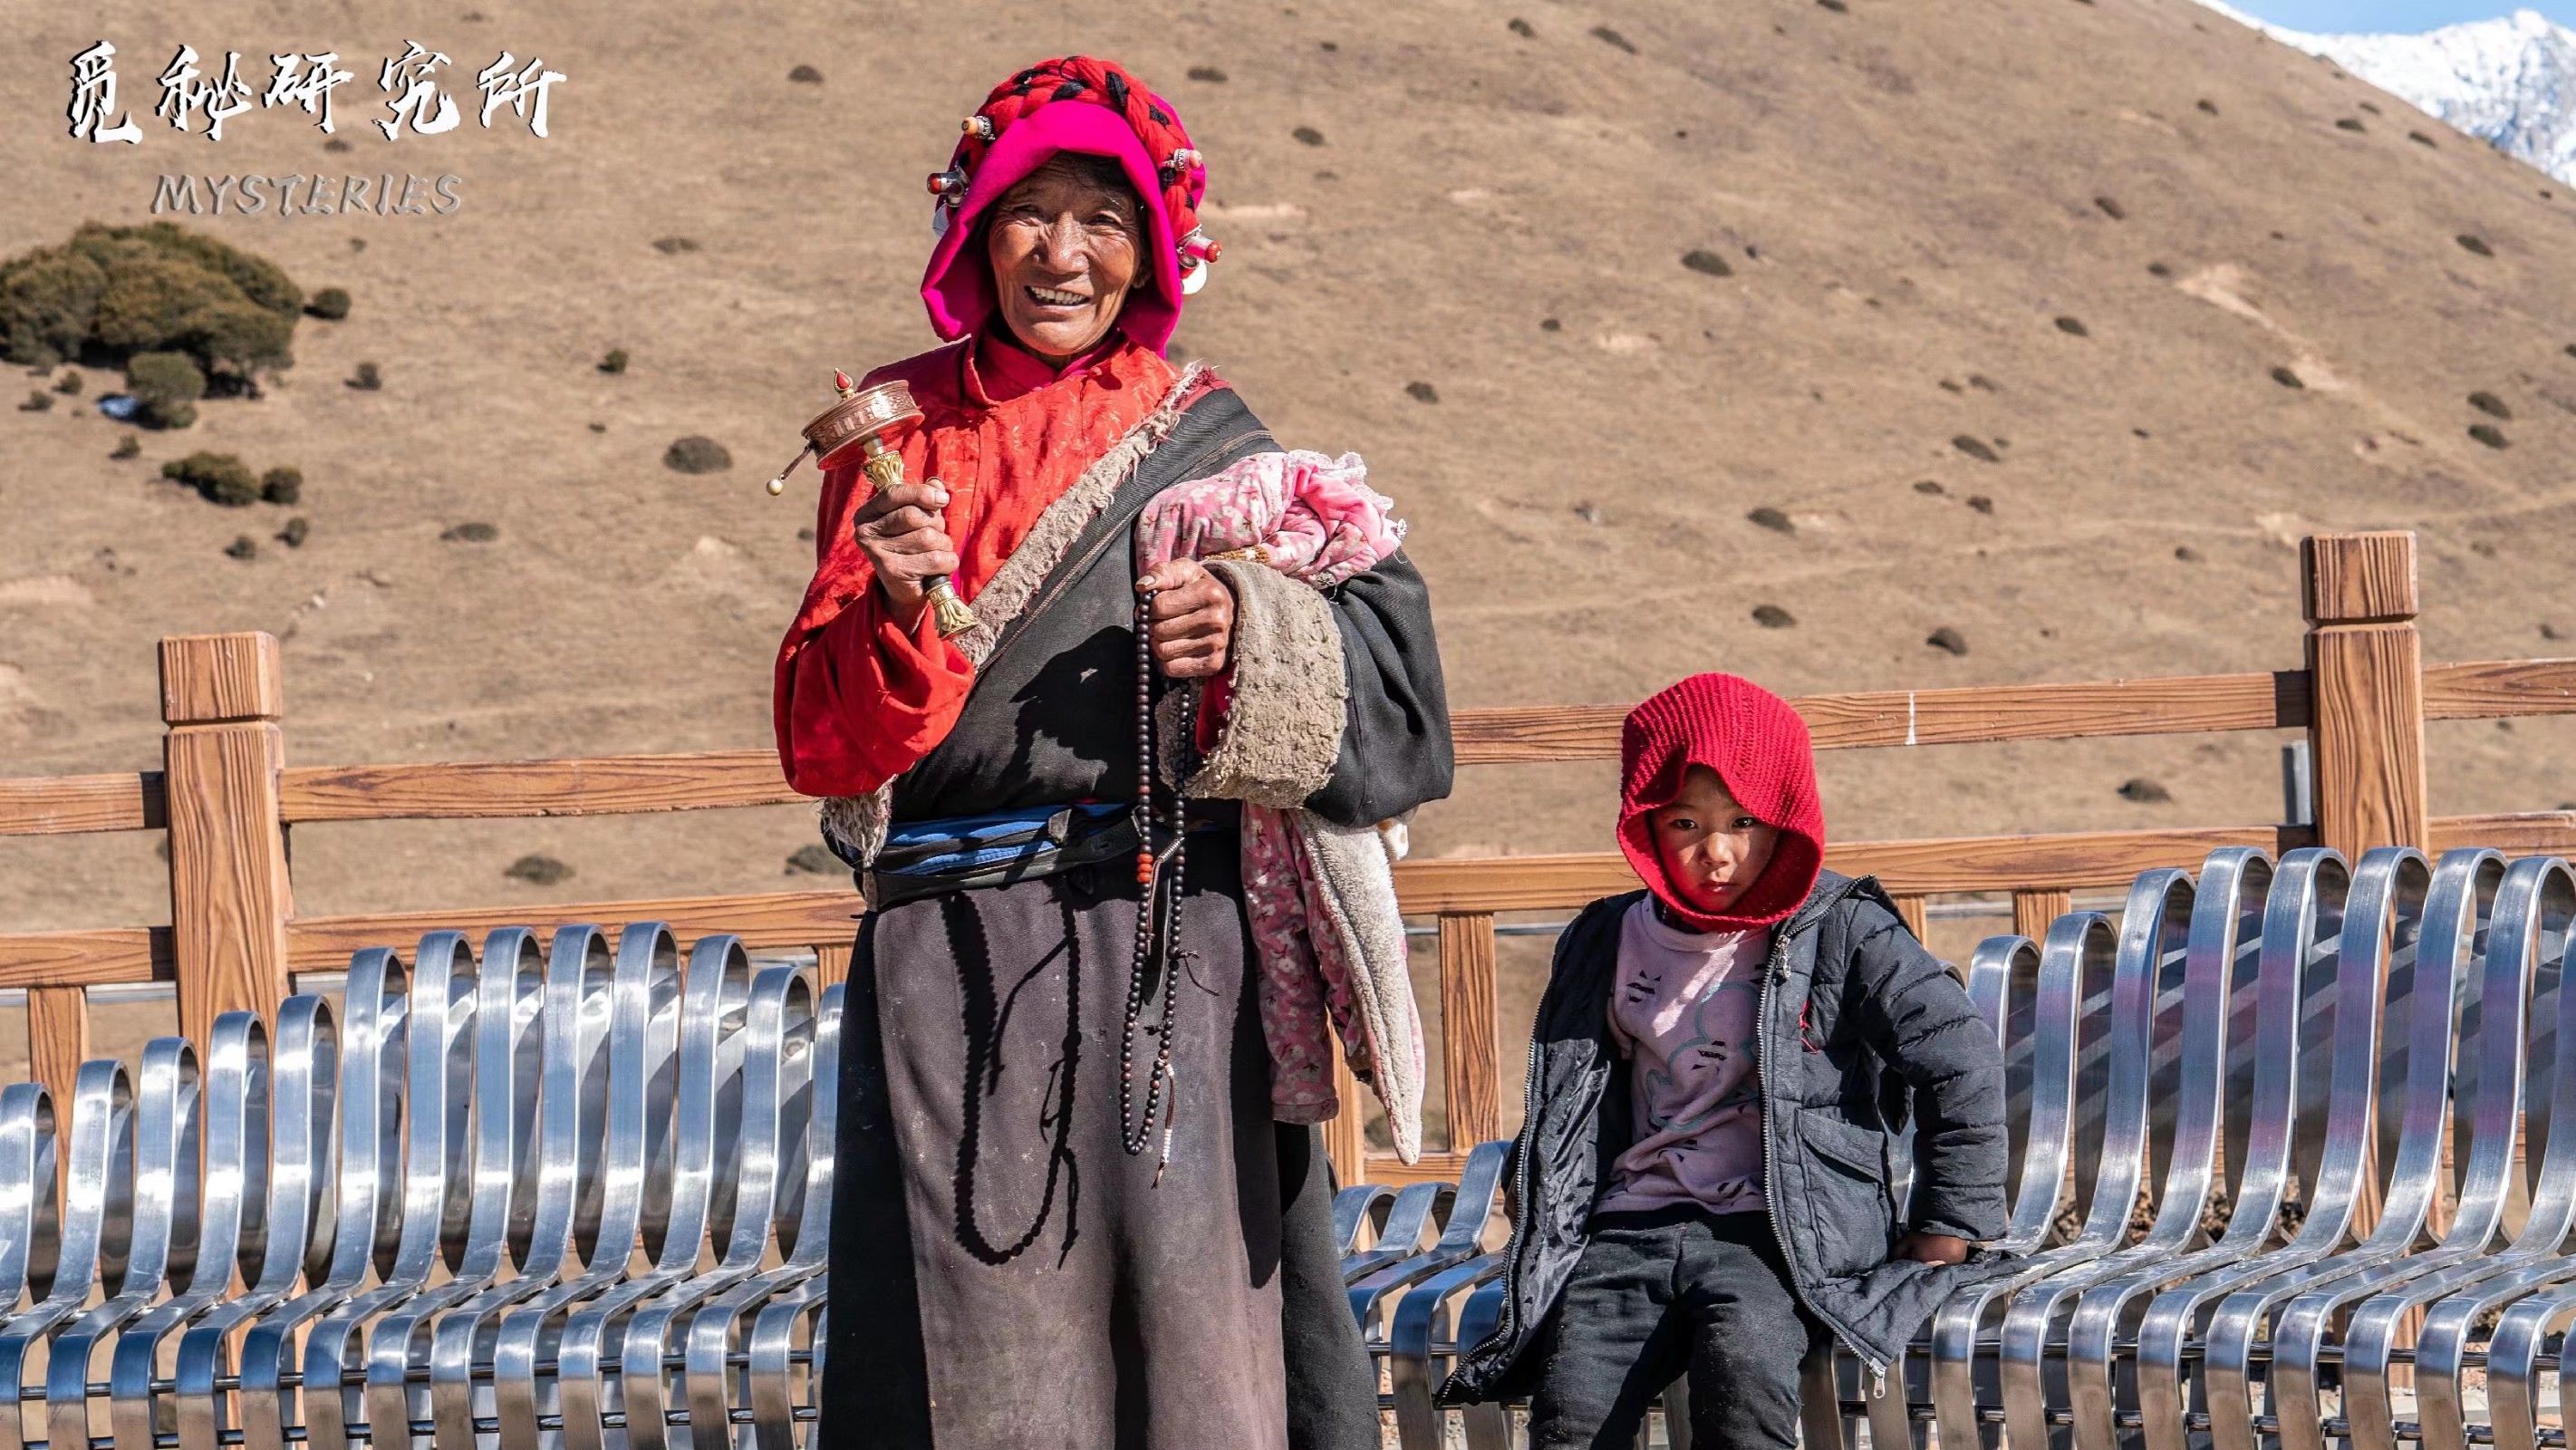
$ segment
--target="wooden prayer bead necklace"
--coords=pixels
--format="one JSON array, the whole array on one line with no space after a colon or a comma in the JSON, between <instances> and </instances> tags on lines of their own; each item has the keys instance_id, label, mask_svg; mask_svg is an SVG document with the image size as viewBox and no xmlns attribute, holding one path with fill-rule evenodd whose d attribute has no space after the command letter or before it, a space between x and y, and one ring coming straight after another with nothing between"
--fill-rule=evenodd
<instances>
[{"instance_id":1,"label":"wooden prayer bead necklace","mask_svg":"<svg viewBox=\"0 0 2576 1450\"><path fill-rule=\"evenodd\" d=\"M1155 788L1157 747L1153 716L1150 608L1154 593L1140 592L1135 611L1138 784L1132 818L1139 841L1135 865L1140 897L1120 1046L1121 1143L1128 1155L1140 1155L1152 1140L1158 1118L1163 1122L1161 1153L1153 1179L1157 1186L1169 1162L1177 1111L1177 1094L1172 1067L1175 980L1183 954L1178 948L1186 864L1186 810L1176 784L1171 804L1168 883L1159 882L1161 853L1155 850L1156 813ZM1152 1032L1156 1045L1141 1121L1134 1110L1133 1064L1139 1030ZM1185 758L1195 731L1196 690L1183 687L1179 696L1178 751ZM1153 1027L1143 1025L1149 997L1159 995ZM1173 761L1176 782L1186 778L1183 759Z\"/></svg>"}]
</instances>

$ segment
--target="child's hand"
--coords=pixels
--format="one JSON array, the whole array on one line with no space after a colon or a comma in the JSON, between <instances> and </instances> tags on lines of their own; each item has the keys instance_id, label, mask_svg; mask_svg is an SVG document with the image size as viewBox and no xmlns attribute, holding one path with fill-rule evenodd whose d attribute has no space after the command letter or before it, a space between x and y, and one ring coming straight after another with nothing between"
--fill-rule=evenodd
<instances>
[{"instance_id":1,"label":"child's hand","mask_svg":"<svg viewBox=\"0 0 2576 1450\"><path fill-rule=\"evenodd\" d=\"M1897 1245L1894 1252L1896 1257L1935 1265L1954 1265L1966 1262L1971 1248L1969 1240L1954 1236L1921 1232L1907 1234Z\"/></svg>"}]
</instances>

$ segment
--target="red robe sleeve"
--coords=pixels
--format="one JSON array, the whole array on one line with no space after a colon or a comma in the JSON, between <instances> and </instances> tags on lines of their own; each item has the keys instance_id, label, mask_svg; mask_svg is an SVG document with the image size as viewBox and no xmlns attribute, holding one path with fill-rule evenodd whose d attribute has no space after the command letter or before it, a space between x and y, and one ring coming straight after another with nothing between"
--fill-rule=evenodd
<instances>
[{"instance_id":1,"label":"red robe sleeve","mask_svg":"<svg viewBox=\"0 0 2576 1450\"><path fill-rule=\"evenodd\" d=\"M860 795L871 792L921 759L949 733L974 681L969 664L953 644L938 637L927 609L913 631L907 632L890 616L872 582L822 627L784 642L774 680L774 724L782 767L790 787L808 796Z\"/></svg>"},{"instance_id":2,"label":"red robe sleeve","mask_svg":"<svg viewBox=\"0 0 2576 1450\"><path fill-rule=\"evenodd\" d=\"M817 507L817 571L781 644L774 677L773 722L782 769L791 788L810 796L866 795L916 764L951 732L973 684L973 672L959 649L937 637L928 610L913 631L895 627L851 528L867 484L855 459L826 471ZM952 582L972 602L1041 516L1090 463L1129 431L1168 393L1178 374L1157 353L1125 343L1074 386L1039 388L996 405L979 393L968 408L964 342L876 369L863 382L904 379L926 417L899 442L907 478L975 478L973 490L954 492L945 521L961 558Z\"/></svg>"},{"instance_id":3,"label":"red robe sleeve","mask_svg":"<svg viewBox=\"0 0 2576 1450\"><path fill-rule=\"evenodd\" d=\"M1231 660L1219 675L1207 679L1201 690L1195 721L1193 744L1196 750L1203 754L1215 748L1231 705L1233 668Z\"/></svg>"},{"instance_id":4,"label":"red robe sleeve","mask_svg":"<svg viewBox=\"0 0 2576 1450\"><path fill-rule=\"evenodd\" d=\"M818 569L782 643L774 674L773 726L782 769L789 786L802 794L821 797L868 794L914 764L945 738L961 710L974 680L971 666L955 645L938 637L928 609L909 633L895 623L850 530L864 482L856 461L826 471L818 505ZM923 460L906 457L917 477ZM917 437L905 449L909 455L922 448Z\"/></svg>"}]
</instances>

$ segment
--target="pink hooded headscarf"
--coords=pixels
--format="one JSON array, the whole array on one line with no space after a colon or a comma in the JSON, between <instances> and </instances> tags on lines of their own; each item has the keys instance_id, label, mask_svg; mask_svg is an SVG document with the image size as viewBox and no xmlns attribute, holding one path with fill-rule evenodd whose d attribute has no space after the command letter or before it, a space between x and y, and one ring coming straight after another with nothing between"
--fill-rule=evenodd
<instances>
[{"instance_id":1,"label":"pink hooded headscarf","mask_svg":"<svg viewBox=\"0 0 2576 1450\"><path fill-rule=\"evenodd\" d=\"M1146 281L1127 298L1117 324L1129 338L1160 353L1169 345L1191 277L1214 261L1221 250L1197 229L1196 209L1205 192L1205 169L1170 103L1147 89L1115 63L1078 56L1044 61L999 85L971 119L947 170L929 178L941 236L925 271L921 290L933 327L943 339L954 340L981 329L997 306L989 265L967 250L979 235L978 221L1005 192L1063 151L1115 159L1144 206Z\"/></svg>"}]
</instances>

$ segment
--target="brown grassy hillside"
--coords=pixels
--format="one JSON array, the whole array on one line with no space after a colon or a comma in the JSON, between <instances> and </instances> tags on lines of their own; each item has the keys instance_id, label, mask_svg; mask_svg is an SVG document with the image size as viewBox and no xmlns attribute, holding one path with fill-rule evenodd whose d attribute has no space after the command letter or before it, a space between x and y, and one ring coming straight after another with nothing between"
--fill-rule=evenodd
<instances>
[{"instance_id":1,"label":"brown grassy hillside","mask_svg":"<svg viewBox=\"0 0 2576 1450\"><path fill-rule=\"evenodd\" d=\"M760 492L837 365L858 369L930 342L912 287L929 242L921 176L945 159L957 120L1012 65L1075 47L1119 55L1179 102L1214 164L1211 228L1229 248L1180 345L1219 362L1287 443L1361 452L1412 520L1460 704L1622 701L1691 668L1731 667L1793 691L2289 667L2299 651L2293 538L2311 528L2406 525L2422 530L2429 658L2555 653L2542 632L2576 633L2565 563L2576 414L2576 198L2384 95L2178 0L1783 0L1162 5L700 7L512 3L311 13L212 0L91 21L42 5L0 12L1 255L146 213L156 173L451 172L463 178L454 216L202 217L198 225L356 299L347 321L302 324L296 367L257 401L210 401L198 425L111 460L121 429L79 404L0 416L0 776L157 764L152 640L171 631L266 628L286 641L292 759L306 763L699 749L765 742L771 650L810 567L810 480L784 504ZM775 887L809 823L787 809L668 819L309 828L296 839L299 907L322 911ZM2278 809L2268 739L1881 754L1831 763L1833 827L1843 836L2250 820ZM151 121L152 75L182 39L204 52L337 48L350 69L338 155L299 115L254 111L215 145ZM503 47L563 70L545 142L512 123L389 144L373 132L375 64L409 37L455 55L459 86ZM145 920L166 909L149 838L0 845L0 924L19 929ZM1596 846L1608 772L1488 772L1418 827L1419 850L1492 852ZM2437 729L2437 809L2533 808L2573 798L2565 730ZM288 510L215 508L157 479L160 460L206 446L303 468L308 541L272 542ZM68 56L111 37L144 145L91 148L62 135ZM731 471L687 477L660 460L684 433L727 446ZM559 856L575 875L543 889L501 876L526 851ZM2167 805L2114 794L2133 775L2166 785ZM343 386L361 360L381 366L380 391Z\"/></svg>"}]
</instances>

